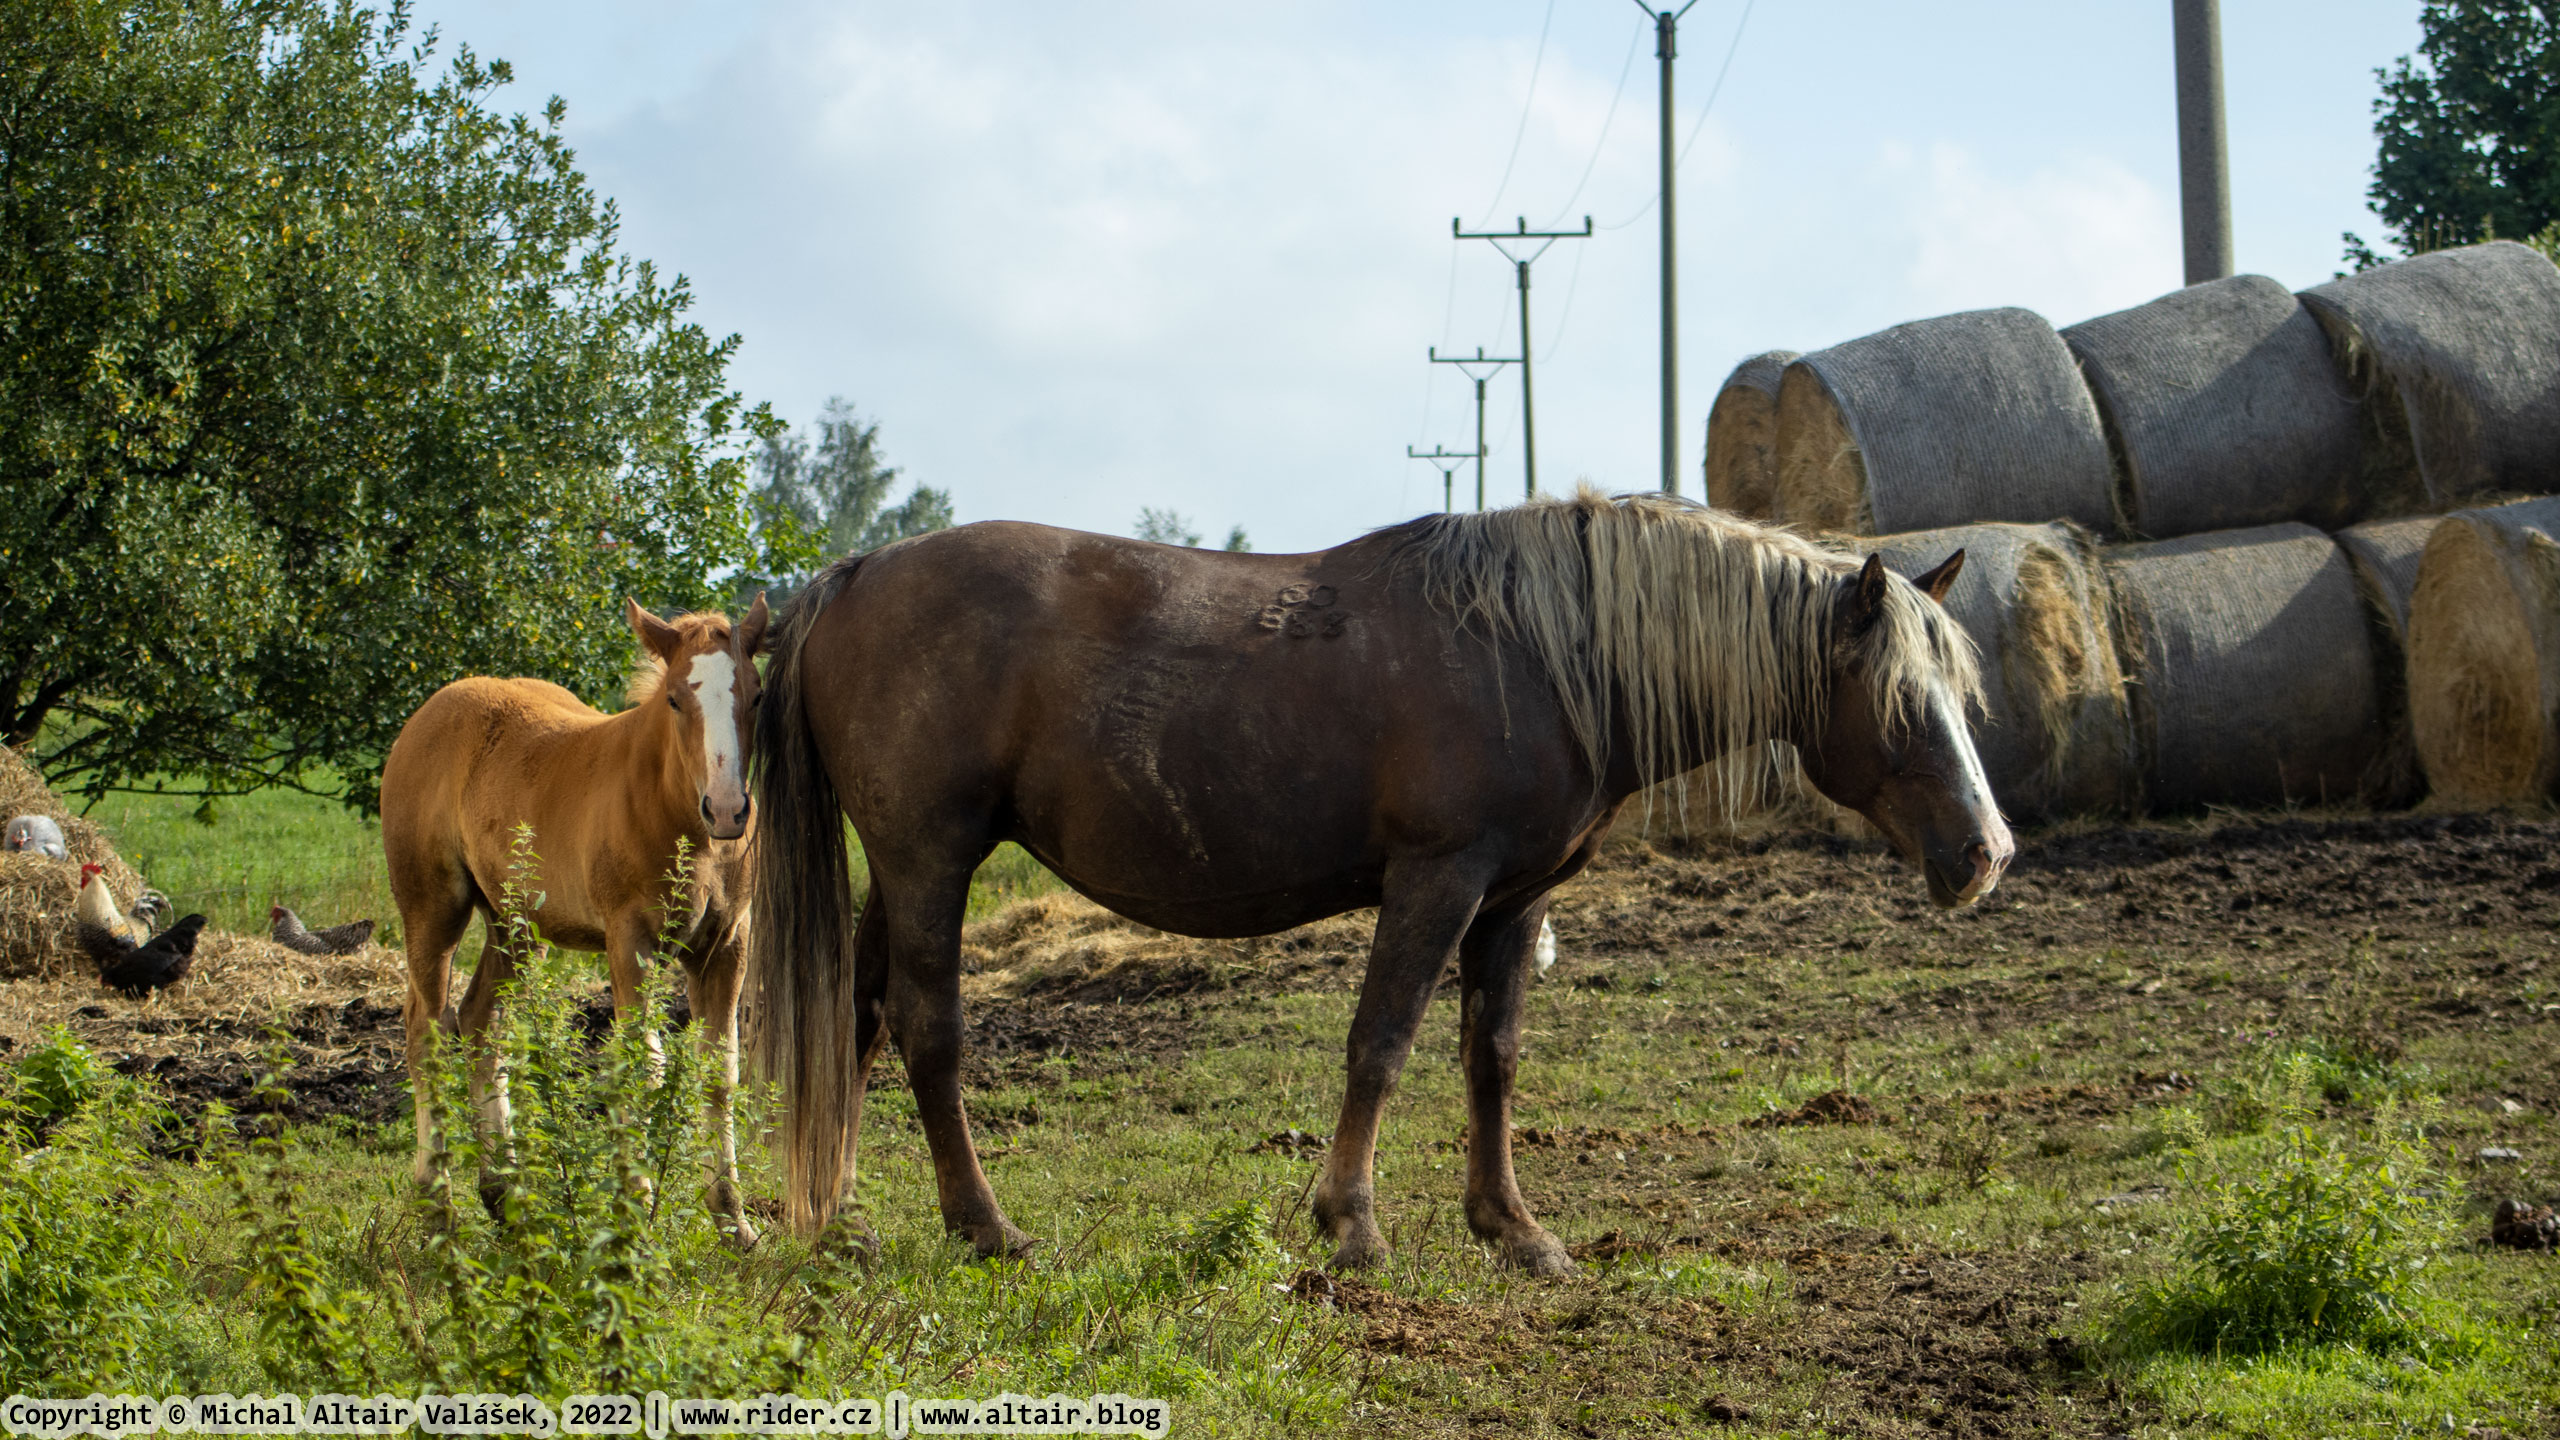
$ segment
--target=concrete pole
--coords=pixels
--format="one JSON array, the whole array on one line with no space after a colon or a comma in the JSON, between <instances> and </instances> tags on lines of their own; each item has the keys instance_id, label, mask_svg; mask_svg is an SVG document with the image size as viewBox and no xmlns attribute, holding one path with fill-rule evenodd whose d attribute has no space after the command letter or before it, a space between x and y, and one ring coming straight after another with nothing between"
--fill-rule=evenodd
<instances>
[{"instance_id":1,"label":"concrete pole","mask_svg":"<svg viewBox=\"0 0 2560 1440\"><path fill-rule=\"evenodd\" d=\"M1661 373L1661 486L1664 493L1677 495L1678 454L1676 248L1673 127L1676 12L1667 9L1656 13L1657 51L1660 66L1659 95Z\"/></svg>"},{"instance_id":2,"label":"concrete pole","mask_svg":"<svg viewBox=\"0 0 2560 1440\"><path fill-rule=\"evenodd\" d=\"M1530 335L1530 260L1523 259L1515 262L1517 270L1520 330L1520 363L1523 387L1524 498L1534 498L1537 493L1535 478L1534 416Z\"/></svg>"},{"instance_id":3,"label":"concrete pole","mask_svg":"<svg viewBox=\"0 0 2560 1440\"><path fill-rule=\"evenodd\" d=\"M2229 168L2219 23L2219 0L2173 0L2185 283L2191 286L2234 274Z\"/></svg>"}]
</instances>

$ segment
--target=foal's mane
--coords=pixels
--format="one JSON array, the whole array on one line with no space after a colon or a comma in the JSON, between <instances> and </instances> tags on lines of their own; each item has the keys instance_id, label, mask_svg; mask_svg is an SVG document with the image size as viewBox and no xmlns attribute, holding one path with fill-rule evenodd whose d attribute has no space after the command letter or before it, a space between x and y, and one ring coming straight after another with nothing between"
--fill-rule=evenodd
<instances>
[{"instance_id":1,"label":"foal's mane","mask_svg":"<svg viewBox=\"0 0 2560 1440\"><path fill-rule=\"evenodd\" d=\"M1840 634L1840 599L1861 561L1782 529L1766 527L1675 497L1649 493L1612 497L1586 486L1570 499L1541 499L1496 511L1430 516L1401 528L1398 562L1416 565L1426 598L1462 625L1527 646L1547 672L1592 774L1602 774L1612 711L1629 725L1640 777L1649 784L1677 774L1688 717L1712 716L1712 732L1701 737L1720 754L1820 723L1836 655L1866 670L1884 722L1897 723L1915 698L1941 683L1968 707L1980 701L1980 675L1971 641L1927 596L1900 576L1890 576L1879 621L1854 635Z\"/></svg>"},{"instance_id":2,"label":"foal's mane","mask_svg":"<svg viewBox=\"0 0 2560 1440\"><path fill-rule=\"evenodd\" d=\"M645 704L657 698L666 673L665 662L645 645L639 645L637 657L627 678L625 703L635 706ZM686 633L688 644L698 638L708 638L714 646L725 649L729 642L732 622L723 611L684 612L669 618L667 623Z\"/></svg>"}]
</instances>

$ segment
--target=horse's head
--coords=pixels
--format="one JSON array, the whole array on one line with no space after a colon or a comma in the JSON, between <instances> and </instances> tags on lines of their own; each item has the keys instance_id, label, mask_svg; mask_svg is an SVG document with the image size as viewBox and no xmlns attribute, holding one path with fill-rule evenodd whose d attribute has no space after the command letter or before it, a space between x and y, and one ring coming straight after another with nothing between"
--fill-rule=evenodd
<instances>
[{"instance_id":1,"label":"horse's head","mask_svg":"<svg viewBox=\"0 0 2560 1440\"><path fill-rule=\"evenodd\" d=\"M765 597L761 592L745 618L733 626L724 614L699 612L664 621L626 598L627 621L658 668L659 681L644 703L662 698L676 718L676 750L694 784L701 819L713 838L733 840L746 832L751 807L745 779L760 683L753 659L764 643L769 616Z\"/></svg>"},{"instance_id":2,"label":"horse's head","mask_svg":"<svg viewBox=\"0 0 2560 1440\"><path fill-rule=\"evenodd\" d=\"M1962 550L1909 583L1889 573L1875 554L1840 589L1828 705L1819 732L1800 748L1808 777L1824 795L1867 818L1905 858L1922 868L1932 899L1946 908L1967 905L1992 889L2014 852L2013 840L1989 790L1964 717L1973 682L1965 640L1938 605L1961 568Z\"/></svg>"}]
</instances>

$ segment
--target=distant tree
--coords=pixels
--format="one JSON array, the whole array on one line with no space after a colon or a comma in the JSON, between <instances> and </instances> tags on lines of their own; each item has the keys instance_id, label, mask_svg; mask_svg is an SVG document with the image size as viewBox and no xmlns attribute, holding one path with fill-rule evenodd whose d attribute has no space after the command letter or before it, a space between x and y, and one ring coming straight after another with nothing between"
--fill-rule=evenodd
<instances>
[{"instance_id":1,"label":"distant tree","mask_svg":"<svg viewBox=\"0 0 2560 1440\"><path fill-rule=\"evenodd\" d=\"M17 0L0 8L0 610L0 731L60 785L93 795L169 777L198 794L325 784L317 767L333 766L351 803L369 805L380 758L408 714L442 682L472 672L547 676L599 700L615 693L631 647L615 608L626 593L656 606L714 602L709 577L753 565L743 444L763 421L726 384L732 347L686 321L688 286L621 252L617 216L577 171L556 98L535 118L489 108L510 69L409 32L405 4L380 12L333 0Z\"/></svg>"},{"instance_id":2,"label":"distant tree","mask_svg":"<svg viewBox=\"0 0 2560 1440\"><path fill-rule=\"evenodd\" d=\"M2545 0L2431 0L2422 8L2420 52L2376 73L2382 91L2374 106L2379 153L2368 198L2400 250L2407 254L2494 238L2532 240L2560 221L2560 8ZM2345 237L2349 262L2360 269L2385 259L2352 232Z\"/></svg>"},{"instance_id":3,"label":"distant tree","mask_svg":"<svg viewBox=\"0 0 2560 1440\"><path fill-rule=\"evenodd\" d=\"M908 537L950 527L955 517L949 492L920 484L895 504L888 503L902 477L900 469L883 463L876 422L865 422L845 399L829 399L816 422L816 437L778 429L765 434L755 459L753 505L760 534L768 537L768 548L782 554L804 543L820 558L862 552ZM805 569L776 576L768 583L787 593L806 579Z\"/></svg>"},{"instance_id":4,"label":"distant tree","mask_svg":"<svg viewBox=\"0 0 2560 1440\"><path fill-rule=\"evenodd\" d=\"M1204 538L1185 516L1169 508L1143 507L1139 515L1135 529L1135 538L1154 543L1197 548L1203 544Z\"/></svg>"},{"instance_id":5,"label":"distant tree","mask_svg":"<svg viewBox=\"0 0 2560 1440\"><path fill-rule=\"evenodd\" d=\"M1246 553L1253 551L1253 546L1247 535L1245 528L1240 524L1232 527L1223 547L1229 553Z\"/></svg>"}]
</instances>

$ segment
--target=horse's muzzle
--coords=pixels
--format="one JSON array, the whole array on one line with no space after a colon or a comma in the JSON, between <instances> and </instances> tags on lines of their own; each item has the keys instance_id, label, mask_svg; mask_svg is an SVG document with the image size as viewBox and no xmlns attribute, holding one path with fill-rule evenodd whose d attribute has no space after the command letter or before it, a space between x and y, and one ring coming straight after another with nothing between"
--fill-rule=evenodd
<instances>
[{"instance_id":1,"label":"horse's muzzle","mask_svg":"<svg viewBox=\"0 0 2560 1440\"><path fill-rule=\"evenodd\" d=\"M1944 908L1959 908L1973 903L1994 889L2014 850L2005 840L1995 845L1990 839L1976 839L1969 843L1953 864L1944 864L1936 854L1924 858L1922 868L1933 902Z\"/></svg>"},{"instance_id":2,"label":"horse's muzzle","mask_svg":"<svg viewBox=\"0 0 2560 1440\"><path fill-rule=\"evenodd\" d=\"M752 810L752 797L742 797L733 813L725 818L716 813L709 797L705 795L700 802L700 813L707 828L714 839L734 839L744 835Z\"/></svg>"}]
</instances>

